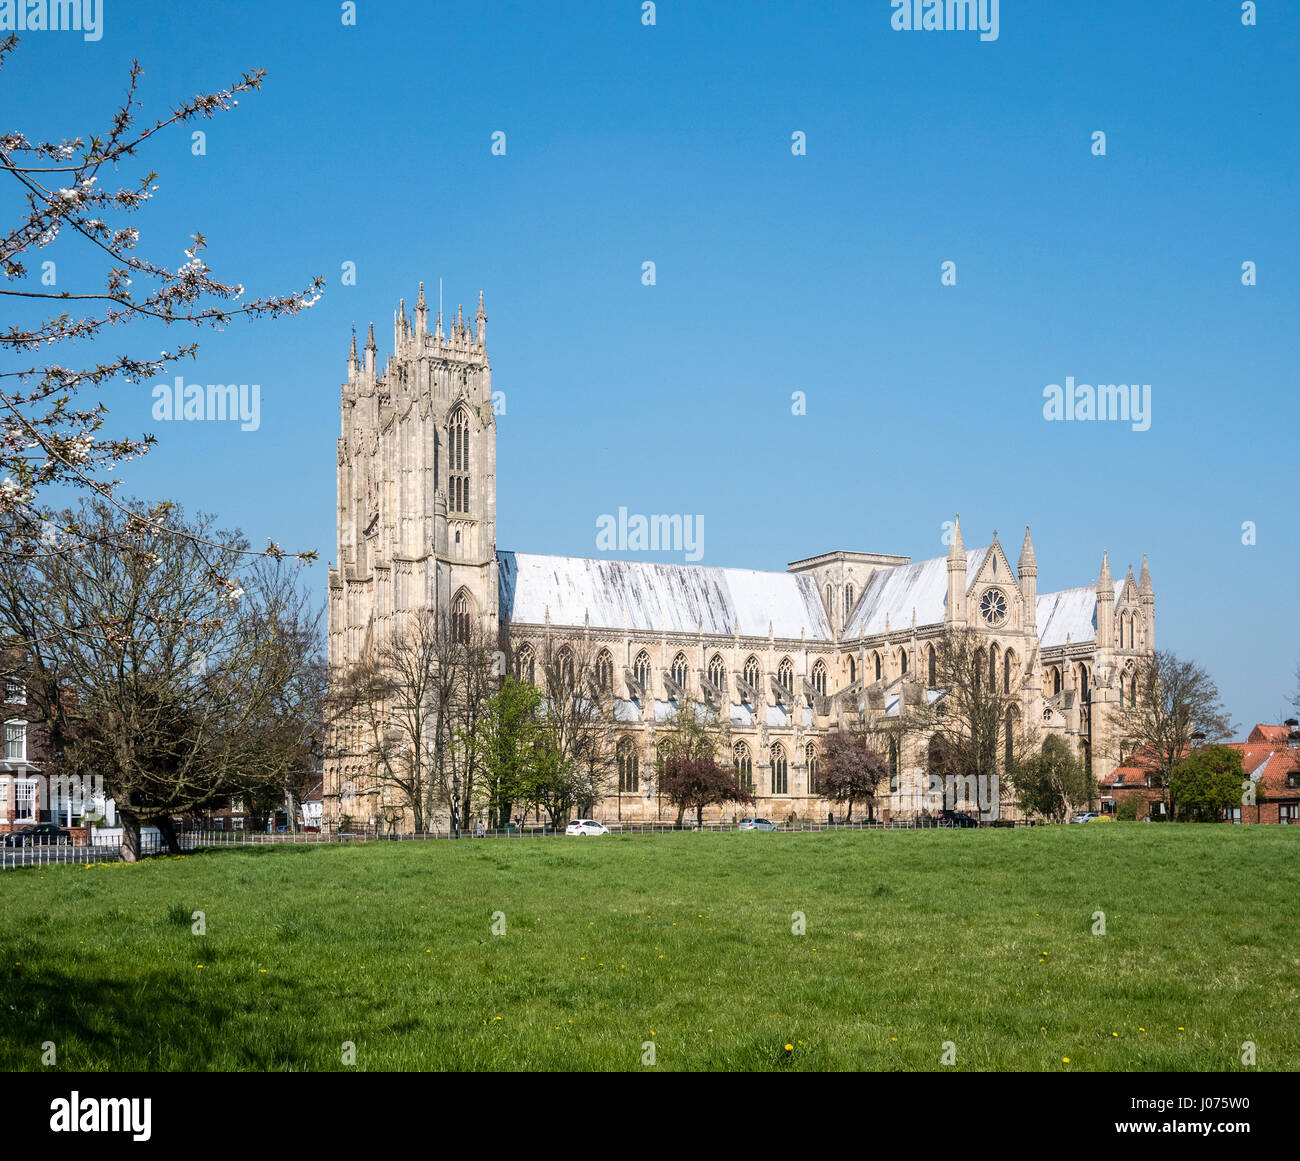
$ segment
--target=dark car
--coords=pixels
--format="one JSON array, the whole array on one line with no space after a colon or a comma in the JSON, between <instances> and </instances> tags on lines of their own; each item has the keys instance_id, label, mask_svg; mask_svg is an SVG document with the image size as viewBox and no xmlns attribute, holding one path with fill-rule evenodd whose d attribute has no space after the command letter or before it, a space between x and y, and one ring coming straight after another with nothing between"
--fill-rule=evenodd
<instances>
[{"instance_id":1,"label":"dark car","mask_svg":"<svg viewBox=\"0 0 1300 1161\"><path fill-rule=\"evenodd\" d=\"M939 815L938 825L942 827L955 828L974 828L979 826L978 820L963 812L945 810Z\"/></svg>"},{"instance_id":2,"label":"dark car","mask_svg":"<svg viewBox=\"0 0 1300 1161\"><path fill-rule=\"evenodd\" d=\"M72 841L70 832L49 822L29 825L5 835L3 842L6 847L13 847L35 845L69 845Z\"/></svg>"}]
</instances>

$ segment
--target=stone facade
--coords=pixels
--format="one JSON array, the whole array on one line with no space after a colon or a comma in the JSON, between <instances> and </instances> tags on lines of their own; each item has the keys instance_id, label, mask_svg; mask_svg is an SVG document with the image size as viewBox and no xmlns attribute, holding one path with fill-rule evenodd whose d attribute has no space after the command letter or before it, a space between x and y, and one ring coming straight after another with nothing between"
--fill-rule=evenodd
<instances>
[{"instance_id":1,"label":"stone facade","mask_svg":"<svg viewBox=\"0 0 1300 1161\"><path fill-rule=\"evenodd\" d=\"M606 819L650 819L671 813L655 792L656 752L664 724L687 699L710 703L729 724L736 764L758 794L757 815L825 817L828 805L810 790L820 735L860 714L889 719L933 694L932 658L946 629L971 627L985 639L990 671L1017 700L1020 725L1066 736L1102 778L1120 764L1113 711L1132 694L1136 665L1154 649L1154 594L1145 558L1138 579L1130 568L1117 592L1105 553L1094 585L1040 595L1035 554L1028 527L1014 569L996 534L986 547L966 550L959 519L954 520L946 556L916 563L904 556L838 550L791 563L784 574L693 565L536 556L498 550L495 541L495 421L482 294L472 329L460 309L445 335L440 311L431 332L422 283L411 320L402 302L394 322L394 352L379 372L372 325L362 361L353 340L342 396L342 432L338 444L338 564L329 574L329 660L335 671L355 661L408 610L431 607L449 620L469 616L497 641L515 671L526 675L559 648L583 638L611 672L609 707L620 735L612 795L596 813ZM337 817L340 787L349 782L362 801L375 793L367 761L335 740L325 764L325 816ZM904 815L919 809L925 747L891 756L897 771L884 809Z\"/></svg>"}]
</instances>

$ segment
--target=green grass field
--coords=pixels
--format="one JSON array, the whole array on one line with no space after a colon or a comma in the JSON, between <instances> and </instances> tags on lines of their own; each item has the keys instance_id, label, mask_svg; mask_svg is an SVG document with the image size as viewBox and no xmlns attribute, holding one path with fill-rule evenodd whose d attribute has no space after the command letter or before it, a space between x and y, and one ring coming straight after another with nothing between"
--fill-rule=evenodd
<instances>
[{"instance_id":1,"label":"green grass field","mask_svg":"<svg viewBox=\"0 0 1300 1161\"><path fill-rule=\"evenodd\" d=\"M653 1041L657 1069L939 1070L945 1042L954 1044L958 1070L1240 1070L1243 1041L1255 1042L1259 1069L1294 1070L1300 1063L1299 828L1119 824L976 831L700 834L231 849L145 863L16 871L0 878L0 1068L40 1069L43 1042L53 1041L62 1070L343 1069L343 1042L355 1043L357 1069L645 1069L643 1043ZM192 934L192 911L206 913L206 935ZM806 935L792 934L795 911L806 915ZM505 913L505 935L491 933L494 912ZM1106 934L1093 935L1095 911L1105 912Z\"/></svg>"}]
</instances>

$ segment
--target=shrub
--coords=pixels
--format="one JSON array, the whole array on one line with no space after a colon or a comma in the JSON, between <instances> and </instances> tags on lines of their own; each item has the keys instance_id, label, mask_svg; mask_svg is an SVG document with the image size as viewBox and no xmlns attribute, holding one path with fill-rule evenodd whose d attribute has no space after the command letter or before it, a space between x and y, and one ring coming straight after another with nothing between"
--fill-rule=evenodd
<instances>
[{"instance_id":1,"label":"shrub","mask_svg":"<svg viewBox=\"0 0 1300 1161\"><path fill-rule=\"evenodd\" d=\"M1116 803L1115 821L1136 821L1138 817L1139 804L1136 798L1125 798Z\"/></svg>"}]
</instances>

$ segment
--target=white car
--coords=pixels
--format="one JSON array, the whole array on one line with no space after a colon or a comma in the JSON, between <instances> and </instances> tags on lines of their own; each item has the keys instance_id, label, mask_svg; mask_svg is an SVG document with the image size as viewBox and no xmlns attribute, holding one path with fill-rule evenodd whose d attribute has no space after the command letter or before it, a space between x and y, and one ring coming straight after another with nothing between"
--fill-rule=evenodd
<instances>
[{"instance_id":1,"label":"white car","mask_svg":"<svg viewBox=\"0 0 1300 1161\"><path fill-rule=\"evenodd\" d=\"M610 833L608 829L595 820L576 820L567 825L565 835L577 835L581 836L596 835L602 835Z\"/></svg>"},{"instance_id":2,"label":"white car","mask_svg":"<svg viewBox=\"0 0 1300 1161\"><path fill-rule=\"evenodd\" d=\"M1070 821L1073 823L1087 823L1099 817L1098 813L1090 812L1079 812Z\"/></svg>"}]
</instances>

